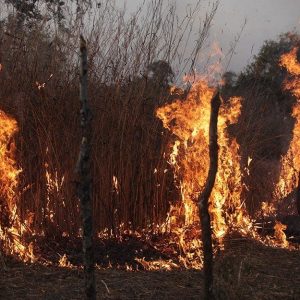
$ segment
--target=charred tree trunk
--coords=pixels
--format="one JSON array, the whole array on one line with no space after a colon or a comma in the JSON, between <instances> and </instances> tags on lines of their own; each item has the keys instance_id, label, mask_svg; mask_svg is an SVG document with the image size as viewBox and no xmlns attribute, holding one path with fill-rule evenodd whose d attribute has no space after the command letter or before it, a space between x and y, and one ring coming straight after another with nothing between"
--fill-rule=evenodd
<instances>
[{"instance_id":1,"label":"charred tree trunk","mask_svg":"<svg viewBox=\"0 0 300 300\"><path fill-rule=\"evenodd\" d=\"M219 93L217 93L212 100L211 105L211 111L209 129L209 160L210 158L209 170L207 180L203 191L199 197L199 214L201 223L202 233L202 237L204 256L204 273L205 295L205 299L214 299L213 292L213 260L212 237L211 223L209 211L209 198L214 185L217 171L218 167L218 153L217 130L218 114L221 102L220 100Z\"/></svg>"},{"instance_id":2,"label":"charred tree trunk","mask_svg":"<svg viewBox=\"0 0 300 300\"><path fill-rule=\"evenodd\" d=\"M82 139L79 156L76 169L79 179L77 190L81 208L81 213L83 225L83 254L85 278L85 291L87 299L96 299L96 292L94 270L93 230L92 209L91 186L91 168L90 164L91 136L91 112L88 105L87 90L87 75L88 71L87 60L87 51L86 42L82 36L80 38L80 59L81 63L80 70L80 92L81 112L80 110L81 117Z\"/></svg>"}]
</instances>

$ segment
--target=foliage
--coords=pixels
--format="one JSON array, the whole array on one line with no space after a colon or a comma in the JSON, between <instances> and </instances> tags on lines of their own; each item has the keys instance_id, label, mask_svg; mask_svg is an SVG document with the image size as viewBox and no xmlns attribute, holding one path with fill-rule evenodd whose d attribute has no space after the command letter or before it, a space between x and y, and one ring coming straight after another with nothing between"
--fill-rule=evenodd
<instances>
[{"instance_id":1,"label":"foliage","mask_svg":"<svg viewBox=\"0 0 300 300\"><path fill-rule=\"evenodd\" d=\"M289 51L294 47L300 47L300 36L296 33L291 33L289 32L281 35L278 40L272 40L266 41L256 56L254 56L254 61L246 67L245 71L241 73L238 79L238 84L242 85L248 83L252 81L260 81L262 85L269 86L269 89L275 89L278 93L281 88L280 84L281 84L285 74L283 69L280 67L279 62L281 55Z\"/></svg>"},{"instance_id":2,"label":"foliage","mask_svg":"<svg viewBox=\"0 0 300 300\"><path fill-rule=\"evenodd\" d=\"M259 208L262 201L271 201L275 186L277 182L279 174L281 157L287 152L291 140L292 132L295 120L291 115L295 98L282 89L283 82L286 77L286 71L279 64L280 55L289 51L294 47L300 47L300 36L295 33L287 33L281 35L278 40L270 41L266 41L259 52L254 58L253 62L247 66L243 72L239 75L235 83L225 87L225 94L238 95L243 96L243 104L240 119L238 125L231 130L240 145L240 149L245 168L249 169L248 176L245 172L245 184L248 190L245 189L245 197L247 198L249 210L253 213ZM248 166L249 158L251 162ZM270 174L270 176L265 176L265 174Z\"/></svg>"}]
</instances>

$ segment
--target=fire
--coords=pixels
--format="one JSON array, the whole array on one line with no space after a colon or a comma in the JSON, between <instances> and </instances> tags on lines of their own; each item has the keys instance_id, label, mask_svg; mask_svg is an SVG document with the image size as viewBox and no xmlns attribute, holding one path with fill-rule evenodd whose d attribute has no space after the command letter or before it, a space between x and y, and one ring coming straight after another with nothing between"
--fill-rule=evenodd
<instances>
[{"instance_id":1,"label":"fire","mask_svg":"<svg viewBox=\"0 0 300 300\"><path fill-rule=\"evenodd\" d=\"M284 230L286 230L287 226L282 224L283 223L277 222L276 223L274 227L275 233L274 235L275 239L275 240L280 246L284 247L288 247L289 245L289 244L286 238L286 233L285 235Z\"/></svg>"},{"instance_id":2,"label":"fire","mask_svg":"<svg viewBox=\"0 0 300 300\"><path fill-rule=\"evenodd\" d=\"M169 270L183 266L196 269L202 268L202 249L200 225L197 200L206 182L209 165L209 125L211 106L211 101L217 91L217 87L211 84L207 78L197 76L197 81L193 83L189 92L184 100L178 99L171 103L157 109L157 116L163 121L163 126L173 134L168 151L169 163L173 168L181 199L171 206L166 223L157 225L159 234L171 231L173 240L181 251L177 261L159 259L150 262L140 258L136 258L137 262L147 270ZM223 248L224 236L233 231L259 239L241 196L245 187L242 179L243 171L247 172L247 168L241 171L241 157L238 143L229 133L229 128L238 122L241 110L243 98L238 97L232 97L227 100L222 100L218 122L218 143L219 147L218 162L219 167L214 187L210 199L210 210L214 239L220 248ZM0 223L0 239L7 253L16 255L25 261L34 261L33 244L26 244L23 238L26 233L31 233L28 224L32 223L32 215L25 223L21 222L17 209L19 196L18 189L18 177L21 171L16 162L14 137L18 132L18 126L15 120L0 110L0 210L1 214ZM297 60L297 48L281 57L280 64L287 69L290 75L284 84L284 89L291 92L297 100L293 108L293 116L295 120L293 135L289 150L286 156L282 158L282 171L276 192L283 197L289 194L295 188L300 170L300 156L298 152L300 148L300 64ZM44 168L47 187L46 210L46 217L55 224L55 199L62 199L62 207L65 207L62 190L66 179L56 171L47 160L47 148ZM286 226L277 221L274 230L274 244L284 247L290 247L285 234ZM262 202L262 211L265 216L271 216L277 213L273 202ZM116 175L112 175L112 190L117 194L121 193L121 183ZM186 91L176 87L171 87L170 93L182 99ZM65 254L59 260L58 265L64 267L73 267ZM120 242L125 229L125 224L119 224ZM128 232L139 237L143 234L150 234L146 231L138 233ZM107 233L104 231L99 234L99 238L104 238ZM248 157L248 167L252 159ZM65 231L62 236L70 236ZM154 173L159 172L154 168Z\"/></svg>"},{"instance_id":3,"label":"fire","mask_svg":"<svg viewBox=\"0 0 300 300\"><path fill-rule=\"evenodd\" d=\"M146 261L145 259L141 259L137 258L135 260L143 266L144 270L152 271L156 271L161 270L170 271L174 269L178 269L179 267L178 265L171 260L161 260L163 259L152 261Z\"/></svg>"},{"instance_id":4,"label":"fire","mask_svg":"<svg viewBox=\"0 0 300 300\"><path fill-rule=\"evenodd\" d=\"M1 204L1 206L6 205L11 213L13 211L16 205L16 197L15 193L18 182L18 177L19 171L16 165L14 157L15 146L13 140L13 136L17 133L18 129L17 124L15 120L11 118L2 111L0 111L0 120L1 124L0 131L0 169L1 187L0 185L1 198L6 202Z\"/></svg>"},{"instance_id":5,"label":"fire","mask_svg":"<svg viewBox=\"0 0 300 300\"><path fill-rule=\"evenodd\" d=\"M169 217L170 229L176 234L178 243L183 253L182 259L185 265L195 267L195 259L197 263L197 267L201 266L201 248L198 213L197 199L203 188L208 173L208 130L210 114L210 103L217 89L208 84L209 80L198 77L198 81L193 85L185 100L178 100L157 110L157 116L162 120L164 127L173 133L174 139L170 147L169 162L174 169L175 175L181 194L181 201L175 205L171 206ZM240 113L242 99L238 97L232 97L227 102L223 101L221 106L218 124L219 164L215 185L210 200L210 211L212 222L214 238L218 241L221 248L224 236L231 231L236 230L245 235L249 235L257 239L262 240L255 231L252 220L246 210L245 205L241 198L243 188L248 188L243 186L239 147L238 142L228 134L228 127L237 123ZM286 195L292 191L299 175L300 167L300 159L298 153L300 146L300 83L299 79L300 71L300 63L296 60L297 48L282 56L280 64L286 68L293 78L285 82L284 88L292 93L298 100L293 108L293 116L296 120L290 148L286 156L282 158L282 171L277 190ZM277 222L274 228L276 244L285 247L289 247L284 231L286 226ZM275 211L274 202L262 203L262 211L264 215L274 215ZM248 166L251 162L251 158L248 158ZM200 257L197 262L196 256Z\"/></svg>"},{"instance_id":6,"label":"fire","mask_svg":"<svg viewBox=\"0 0 300 300\"><path fill-rule=\"evenodd\" d=\"M47 158L49 150L50 149L46 148L46 162L44 163L46 184L46 198L45 217L49 222L54 223L55 223L54 218L57 204L55 200L60 198L62 206L65 207L65 200L62 191L65 181L65 180L64 176L60 176L56 170L51 169L49 165L51 165L47 162Z\"/></svg>"},{"instance_id":7,"label":"fire","mask_svg":"<svg viewBox=\"0 0 300 300\"><path fill-rule=\"evenodd\" d=\"M197 199L204 186L208 170L208 153L210 106L211 100L216 92L216 88L209 86L206 80L199 80L193 86L185 101L178 100L157 110L157 116L162 120L164 127L173 133L175 140L172 144L169 162L174 168L176 177L181 193L181 202L171 208L170 228L177 236L177 241L183 251L184 257L182 257L186 265L195 267L195 261L197 261L197 267L201 267L201 247ZM241 107L241 98L233 97L226 104L223 100L221 108L218 125L219 145L219 168L214 189L211 196L210 207L214 236L222 246L222 240L227 232L232 229L238 230L244 234L251 233L252 223L240 198L243 185L241 179L239 147L236 140L229 138L228 127L238 121Z\"/></svg>"},{"instance_id":8,"label":"fire","mask_svg":"<svg viewBox=\"0 0 300 300\"><path fill-rule=\"evenodd\" d=\"M28 230L26 224L22 224L18 215L17 206L17 200L19 199L17 190L18 184L18 177L21 171L18 167L15 158L15 148L14 137L18 130L17 121L0 110L0 191L0 210L1 214L0 227L0 240L2 241L4 250L10 254L15 254L25 261L34 261L33 244L25 244L22 239L22 235Z\"/></svg>"},{"instance_id":9,"label":"fire","mask_svg":"<svg viewBox=\"0 0 300 300\"><path fill-rule=\"evenodd\" d=\"M281 61L281 66L285 67L292 77L292 78L284 83L284 89L291 92L296 98L296 103L293 108L293 112L292 114L295 119L295 124L293 132L293 138L290 146L290 150L293 154L292 156L295 169L300 170L300 160L299 156L297 152L300 146L300 78L299 80L300 72L300 64L297 60L297 54L298 48L294 48L292 51L282 56Z\"/></svg>"},{"instance_id":10,"label":"fire","mask_svg":"<svg viewBox=\"0 0 300 300\"><path fill-rule=\"evenodd\" d=\"M60 267L69 268L73 268L73 266L68 259L66 254L64 254L64 255L60 257L59 261L59 265Z\"/></svg>"},{"instance_id":11,"label":"fire","mask_svg":"<svg viewBox=\"0 0 300 300\"><path fill-rule=\"evenodd\" d=\"M279 181L277 188L277 194L282 198L286 196L293 191L296 186L299 179L300 163L300 157L299 153L300 145L300 78L300 64L297 59L297 54L298 48L293 48L291 51L281 56L280 65L286 69L289 74L288 79L286 79L282 87L296 97L296 102L293 107L292 115L295 119L295 123L293 131L293 134L289 149L286 155L282 158L282 162L281 173Z\"/></svg>"}]
</instances>

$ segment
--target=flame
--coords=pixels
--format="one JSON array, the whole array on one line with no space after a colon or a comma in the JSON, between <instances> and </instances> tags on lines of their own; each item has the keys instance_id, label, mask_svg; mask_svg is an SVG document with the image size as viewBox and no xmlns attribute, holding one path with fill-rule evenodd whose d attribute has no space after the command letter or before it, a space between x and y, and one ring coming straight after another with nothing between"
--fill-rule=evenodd
<instances>
[{"instance_id":1,"label":"flame","mask_svg":"<svg viewBox=\"0 0 300 300\"><path fill-rule=\"evenodd\" d=\"M169 215L170 228L177 236L177 241L184 254L181 258L187 267L201 267L201 248L197 199L203 188L207 177L209 157L208 152L210 108L211 100L216 92L216 88L209 86L206 80L199 80L192 87L185 101L178 100L157 110L157 116L162 120L164 127L173 133L175 140L170 147L169 163L173 166L181 194L181 201L176 205L171 207ZM219 147L219 167L214 188L212 192L210 203L210 211L213 227L213 234L222 246L222 239L229 230L235 229L245 234L251 233L252 223L240 198L243 185L241 179L239 147L236 140L229 138L228 127L238 121L241 107L241 97L232 97L226 104L223 100L218 123Z\"/></svg>"},{"instance_id":2,"label":"flame","mask_svg":"<svg viewBox=\"0 0 300 300\"><path fill-rule=\"evenodd\" d=\"M114 175L113 175L112 180L113 190L117 193L115 194L119 194L119 183L118 178Z\"/></svg>"},{"instance_id":3,"label":"flame","mask_svg":"<svg viewBox=\"0 0 300 300\"><path fill-rule=\"evenodd\" d=\"M174 269L178 269L179 267L179 265L175 263L171 260L162 260L162 259L151 261L147 261L144 259L139 258L135 258L135 260L143 266L144 270L151 271L157 271L159 270L170 271ZM132 269L129 270L132 271Z\"/></svg>"},{"instance_id":4,"label":"flame","mask_svg":"<svg viewBox=\"0 0 300 300\"><path fill-rule=\"evenodd\" d=\"M64 196L62 192L64 184L65 184L65 177L59 175L56 169L50 168L50 163L48 157L49 150L50 149L46 148L46 160L44 164L44 168L45 174L44 174L46 181L46 197L45 218L48 220L53 223L55 223L54 216L55 218L55 213L57 210L57 203L56 199L60 199L61 201L62 206L64 207L66 206Z\"/></svg>"},{"instance_id":5,"label":"flame","mask_svg":"<svg viewBox=\"0 0 300 300\"><path fill-rule=\"evenodd\" d=\"M17 190L18 184L18 177L21 171L18 167L15 158L15 148L14 137L18 131L18 128L16 120L6 114L0 109L0 191L0 200L1 198L0 207L1 214L0 227L0 238L3 242L4 251L9 254L15 254L25 261L34 261L35 257L33 253L33 243L27 244L23 241L22 237L28 230L27 224L21 223L17 210L17 201L19 197Z\"/></svg>"},{"instance_id":6,"label":"flame","mask_svg":"<svg viewBox=\"0 0 300 300\"><path fill-rule=\"evenodd\" d=\"M208 77L193 75L193 83L188 93L184 90L174 86L170 88L170 93L174 96L180 98L171 103L157 109L156 115L163 121L163 126L172 133L172 140L169 145L168 161L173 170L180 194L180 201L172 204L165 224L157 225L157 232L171 231L173 240L180 250L179 261L165 260L146 261L140 258L135 259L147 270L169 270L183 266L196 269L202 268L202 249L200 225L197 200L205 184L209 165L209 124L212 99L216 93L217 89ZM241 197L244 186L242 179L241 160L238 143L229 133L229 128L238 122L243 98L237 97L232 97L227 100L222 100L218 121L219 166L214 187L210 199L210 210L214 239L222 249L224 237L232 231L238 231L242 234L251 236L261 240L256 233L252 222ZM31 233L28 226L32 223L33 215L29 215L27 220L23 224L18 214L17 207L19 197L18 190L18 177L21 171L16 162L14 137L18 132L18 126L15 120L0 110L0 209L1 213L0 224L0 238L7 253L16 255L25 261L34 261L36 258L33 251L33 243L25 244L23 237L26 233ZM280 63L289 73L289 77L284 84L284 89L291 92L295 96L297 101L293 107L293 115L295 122L292 139L288 153L282 159L282 167L280 179L277 188L277 193L286 196L294 189L300 172L300 156L297 151L300 147L300 83L299 79L300 71L300 64L297 60L297 48L281 57ZM54 199L63 197L62 190L66 180L53 168L47 160L47 148L44 167L47 189L46 216L51 222L55 222L54 215L56 207ZM274 237L276 245L283 247L290 247L284 232L287 226L276 221ZM275 215L276 210L273 202L263 202L262 211L265 216ZM118 194L122 190L117 175L112 175L112 188ZM66 267L73 267L65 254L59 260L59 266ZM122 242L122 233L129 234L125 230L125 225L121 223L119 237ZM138 237L151 232L128 232ZM249 156L248 165L243 171L249 174L248 168L252 160ZM99 234L99 238L104 238L108 233L104 231ZM37 82L38 89L44 88L45 83L41 84ZM192 81L187 75L185 80ZM65 231L62 236L69 236ZM182 97L187 94L186 98L182 101ZM133 270L130 265L127 270ZM154 173L159 172L154 168Z\"/></svg>"},{"instance_id":7,"label":"flame","mask_svg":"<svg viewBox=\"0 0 300 300\"><path fill-rule=\"evenodd\" d=\"M64 254L64 255L60 257L59 262L59 266L61 267L68 268L72 268L74 267L70 262L68 259L66 254Z\"/></svg>"},{"instance_id":8,"label":"flame","mask_svg":"<svg viewBox=\"0 0 300 300\"><path fill-rule=\"evenodd\" d=\"M296 47L287 53L282 55L280 59L280 66L286 69L289 75L288 79L284 80L283 86L284 90L288 91L296 97L296 102L293 107L292 114L295 120L292 138L289 149L287 153L281 160L281 172L279 182L278 181L276 192L279 198L283 198L293 191L296 186L299 179L300 163L300 157L299 153L300 145L300 64L297 59L297 54L298 48Z\"/></svg>"},{"instance_id":9,"label":"flame","mask_svg":"<svg viewBox=\"0 0 300 300\"><path fill-rule=\"evenodd\" d=\"M292 114L296 121L293 132L293 138L291 144L290 149L294 155L293 156L293 160L294 166L299 172L300 168L300 159L299 155L296 155L297 151L300 147L300 88L300 64L297 60L297 54L298 48L294 48L292 51L286 54L281 57L281 66L285 67L287 70L293 77L292 79L288 80L284 83L284 89L289 91L295 96L297 101L295 105L293 106L293 110Z\"/></svg>"},{"instance_id":10,"label":"flame","mask_svg":"<svg viewBox=\"0 0 300 300\"><path fill-rule=\"evenodd\" d=\"M276 210L276 209L273 202L262 202L261 207L262 215L266 217L267 216L273 216L275 214Z\"/></svg>"},{"instance_id":11,"label":"flame","mask_svg":"<svg viewBox=\"0 0 300 300\"><path fill-rule=\"evenodd\" d=\"M208 142L209 137L208 132L210 113L210 102L217 89L210 85L207 77L194 76L197 80L193 85L185 101L178 100L157 110L157 116L162 120L164 127L173 132L174 140L170 146L169 163L174 169L175 175L181 194L181 202L171 206L168 218L170 228L177 236L177 242L183 250L185 263L190 265L195 258L189 251L194 244L197 251L191 251L198 256L201 246L199 238L200 232L196 229L199 225L197 199L203 188L208 170ZM219 167L210 201L210 211L212 222L214 238L219 242L221 248L224 236L231 231L236 230L245 235L249 235L263 242L256 232L250 217L241 198L243 188L247 188L242 181L241 162L238 143L228 134L228 128L237 122L240 114L241 104L242 99L238 97L232 97L228 102L222 101L218 122ZM282 170L276 193L281 195L281 199L295 189L295 184L299 181L300 163L300 156L297 151L300 147L300 64L297 60L297 48L294 49L281 57L280 65L286 68L290 75L289 79L284 82L284 89L290 91L297 99L292 115L295 119L295 123L292 140L287 155L282 158ZM284 232L285 226L278 223L274 226L276 243L284 247L289 247ZM274 215L276 210L274 201L262 203L262 212L264 216ZM249 174L249 168L252 158L248 157L248 165L244 171ZM264 243L274 244L265 238ZM190 81L188 75L185 79ZM202 263L198 261L198 267Z\"/></svg>"},{"instance_id":12,"label":"flame","mask_svg":"<svg viewBox=\"0 0 300 300\"><path fill-rule=\"evenodd\" d=\"M284 230L286 230L287 226L279 222L276 222L275 227L274 225L275 235L274 233L275 241L281 246L286 248L290 245L289 244L286 238L286 233L285 235Z\"/></svg>"}]
</instances>

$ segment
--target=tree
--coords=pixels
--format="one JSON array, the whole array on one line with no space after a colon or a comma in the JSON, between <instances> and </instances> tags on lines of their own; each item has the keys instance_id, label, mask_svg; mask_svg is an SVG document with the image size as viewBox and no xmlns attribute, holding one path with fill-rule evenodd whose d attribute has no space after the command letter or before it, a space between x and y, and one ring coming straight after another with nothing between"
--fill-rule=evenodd
<instances>
[{"instance_id":1,"label":"tree","mask_svg":"<svg viewBox=\"0 0 300 300\"><path fill-rule=\"evenodd\" d=\"M300 46L300 35L295 33L288 32L284 34L280 35L278 40L272 40L266 41L256 56L254 56L254 61L246 67L246 68L239 76L237 81L237 85L244 85L252 81L258 81L266 87L271 84L271 87L276 89L276 91L281 90L280 84L285 76L285 71L280 67L279 62L281 55L289 51L294 47Z\"/></svg>"},{"instance_id":2,"label":"tree","mask_svg":"<svg viewBox=\"0 0 300 300\"><path fill-rule=\"evenodd\" d=\"M148 75L153 81L153 82L157 84L161 87L167 87L171 83L174 78L174 74L172 69L169 63L163 60L159 60L150 64L147 71Z\"/></svg>"},{"instance_id":3,"label":"tree","mask_svg":"<svg viewBox=\"0 0 300 300\"><path fill-rule=\"evenodd\" d=\"M42 3L46 4L47 10L52 14L53 18L57 20L60 25L65 17L64 13L64 9L66 5L64 1L58 0L44 0L40 1L36 0L5 0L6 3L11 4L15 8L17 12L17 16L19 24L25 23L25 20L40 20L43 14L39 8L39 4ZM76 1L77 9L77 13L81 10L83 6L90 6L93 2L90 0L71 0L72 3Z\"/></svg>"},{"instance_id":4,"label":"tree","mask_svg":"<svg viewBox=\"0 0 300 300\"><path fill-rule=\"evenodd\" d=\"M82 143L81 143L79 156L76 168L76 170L79 176L78 189L78 196L80 200L83 229L83 248L85 279L85 290L87 299L96 299L96 292L94 270L93 230L92 208L91 185L91 166L90 162L91 150L91 112L88 105L87 88L87 74L88 70L87 61L87 53L86 42L81 35L80 46L81 59L80 80L80 91L81 113Z\"/></svg>"},{"instance_id":5,"label":"tree","mask_svg":"<svg viewBox=\"0 0 300 300\"><path fill-rule=\"evenodd\" d=\"M199 205L199 213L201 224L202 234L201 234L203 246L204 258L204 270L205 298L208 300L214 299L213 288L213 260L212 237L211 223L210 219L209 208L209 199L214 185L218 167L218 131L217 127L219 110L221 103L219 92L214 97L211 102L211 109L209 129L209 159L210 161L208 174L206 183L204 188L198 199Z\"/></svg>"},{"instance_id":6,"label":"tree","mask_svg":"<svg viewBox=\"0 0 300 300\"><path fill-rule=\"evenodd\" d=\"M239 75L236 83L227 94L241 96L243 99L243 104L238 124L230 128L231 133L237 140L240 145L240 151L242 159L243 169L247 168L247 173L244 174L244 179L245 185L249 188L244 190L244 195L248 209L251 214L255 214L261 206L261 202L267 202L271 199L278 180L281 158L288 151L295 120L292 116L292 109L296 99L287 92L282 89L282 85L287 75L286 70L280 67L279 61L282 54L288 52L295 47L300 46L300 36L295 33L285 33L280 36L278 40L270 41L266 41L259 52L254 58L253 62L247 66L243 72ZM251 158L251 162L248 166L248 158ZM273 174L270 176L263 176L267 173Z\"/></svg>"}]
</instances>

